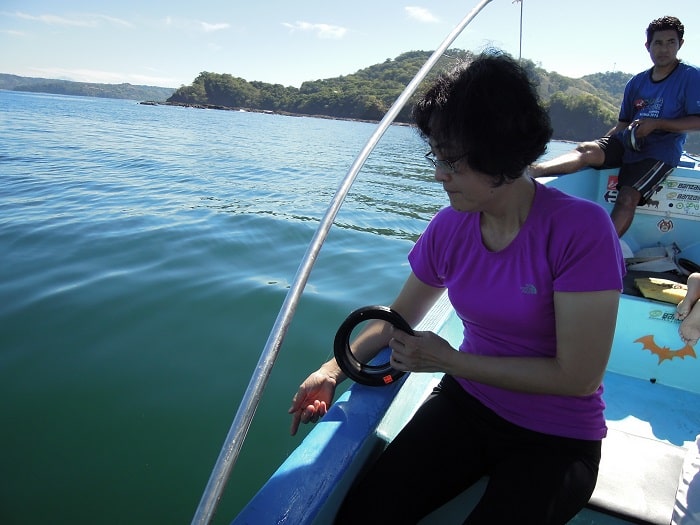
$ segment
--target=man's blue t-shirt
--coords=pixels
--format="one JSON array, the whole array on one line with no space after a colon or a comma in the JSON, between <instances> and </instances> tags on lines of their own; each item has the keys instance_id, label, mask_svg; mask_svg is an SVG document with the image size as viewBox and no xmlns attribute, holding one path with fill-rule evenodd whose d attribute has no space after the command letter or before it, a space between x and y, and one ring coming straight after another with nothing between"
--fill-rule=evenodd
<instances>
[{"instance_id":1,"label":"man's blue t-shirt","mask_svg":"<svg viewBox=\"0 0 700 525\"><path fill-rule=\"evenodd\" d=\"M637 74L627 83L619 115L619 121L630 122L638 119L651 118L674 119L691 115L700 115L700 71L697 67L680 62L674 71L661 81L652 81L652 69ZM678 166L687 134L656 131L645 138L644 146L640 152L626 150L623 160L628 163L650 158L662 161L673 166Z\"/></svg>"}]
</instances>

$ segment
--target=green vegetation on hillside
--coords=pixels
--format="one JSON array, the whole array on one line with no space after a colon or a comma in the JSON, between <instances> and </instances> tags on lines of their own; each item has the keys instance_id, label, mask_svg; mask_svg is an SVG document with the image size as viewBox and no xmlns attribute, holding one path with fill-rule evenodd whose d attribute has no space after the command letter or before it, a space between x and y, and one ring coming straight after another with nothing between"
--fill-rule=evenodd
<instances>
[{"instance_id":1,"label":"green vegetation on hillside","mask_svg":"<svg viewBox=\"0 0 700 525\"><path fill-rule=\"evenodd\" d=\"M168 99L169 103L251 109L256 110L363 120L379 120L386 112L430 55L428 52L416 51L402 54L398 58L374 65L350 75L327 79L305 82L298 88L259 82L250 82L232 75L207 72L200 73L191 85L181 87ZM409 122L410 110L407 106L397 118L398 122ZM455 58L442 58L443 68ZM467 54L460 50L456 56L462 58Z\"/></svg>"},{"instance_id":2,"label":"green vegetation on hillside","mask_svg":"<svg viewBox=\"0 0 700 525\"><path fill-rule=\"evenodd\" d=\"M425 51L412 51L348 75L329 79L305 82L298 88L248 81L231 75L208 72L201 72L190 86L183 86L168 99L168 103L210 107L233 108L365 120L379 120L386 112L431 54ZM550 107L557 138L575 140L600 134L610 129L616 120L618 104L626 82L631 75L620 73L606 73L575 79L548 72L538 67L531 61L525 60L523 64L537 84L540 96ZM422 87L430 83L439 72L470 56L470 51L452 49L441 59ZM410 122L410 102L397 117L397 122Z\"/></svg>"}]
</instances>

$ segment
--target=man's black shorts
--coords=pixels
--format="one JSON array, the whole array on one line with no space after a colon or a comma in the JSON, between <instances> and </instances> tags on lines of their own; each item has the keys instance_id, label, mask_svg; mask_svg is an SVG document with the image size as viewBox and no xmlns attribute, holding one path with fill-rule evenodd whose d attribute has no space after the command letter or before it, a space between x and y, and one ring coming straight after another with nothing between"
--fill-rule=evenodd
<instances>
[{"instance_id":1,"label":"man's black shorts","mask_svg":"<svg viewBox=\"0 0 700 525\"><path fill-rule=\"evenodd\" d=\"M606 161L598 168L602 169L619 167L617 190L624 186L632 187L641 193L640 201L637 206L643 206L653 195L669 174L673 171L674 167L661 161L653 159L644 159L640 161L631 163L623 163L622 159L625 150L621 141L615 136L601 137L595 141L604 153Z\"/></svg>"}]
</instances>

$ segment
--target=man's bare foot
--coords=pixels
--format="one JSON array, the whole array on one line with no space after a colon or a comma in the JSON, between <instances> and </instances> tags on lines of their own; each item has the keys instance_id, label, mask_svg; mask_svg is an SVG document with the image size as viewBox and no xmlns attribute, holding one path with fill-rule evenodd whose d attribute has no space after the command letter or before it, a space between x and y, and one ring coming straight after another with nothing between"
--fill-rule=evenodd
<instances>
[{"instance_id":1,"label":"man's bare foot","mask_svg":"<svg viewBox=\"0 0 700 525\"><path fill-rule=\"evenodd\" d=\"M687 295L686 297L679 302L677 306L676 311L674 315L675 318L681 321L685 319L690 311L691 311L692 305Z\"/></svg>"},{"instance_id":2,"label":"man's bare foot","mask_svg":"<svg viewBox=\"0 0 700 525\"><path fill-rule=\"evenodd\" d=\"M675 314L675 318L683 321L700 298L700 273L693 273L688 277L687 284L687 290L685 298L680 301L677 306L677 310Z\"/></svg>"},{"instance_id":3,"label":"man's bare foot","mask_svg":"<svg viewBox=\"0 0 700 525\"><path fill-rule=\"evenodd\" d=\"M695 308L692 310L682 322L679 328L679 334L683 342L694 347L700 338L700 303L696 302Z\"/></svg>"},{"instance_id":4,"label":"man's bare foot","mask_svg":"<svg viewBox=\"0 0 700 525\"><path fill-rule=\"evenodd\" d=\"M700 273L697 272L690 275L687 282L687 292L685 297L678 305L675 317L682 321L679 330L679 334L683 342L692 346L696 345L700 337Z\"/></svg>"}]
</instances>

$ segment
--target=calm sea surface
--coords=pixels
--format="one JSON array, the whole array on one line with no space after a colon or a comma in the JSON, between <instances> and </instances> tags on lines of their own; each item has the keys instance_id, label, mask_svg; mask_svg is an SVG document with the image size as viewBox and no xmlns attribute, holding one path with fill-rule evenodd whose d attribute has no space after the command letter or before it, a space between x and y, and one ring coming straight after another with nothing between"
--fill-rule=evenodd
<instances>
[{"instance_id":1,"label":"calm sea surface","mask_svg":"<svg viewBox=\"0 0 700 525\"><path fill-rule=\"evenodd\" d=\"M0 91L0 524L189 524L239 403L301 259L337 187L376 125L366 123L145 105L126 101ZM406 254L433 214L447 202L423 159L426 147L411 128L392 126L375 149L350 192L316 264L242 452L223 497L214 523L228 523L308 430L289 438L287 409L299 383L311 369L330 357L333 335L348 312L362 305L388 303L407 275Z\"/></svg>"}]
</instances>

